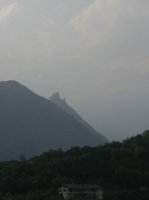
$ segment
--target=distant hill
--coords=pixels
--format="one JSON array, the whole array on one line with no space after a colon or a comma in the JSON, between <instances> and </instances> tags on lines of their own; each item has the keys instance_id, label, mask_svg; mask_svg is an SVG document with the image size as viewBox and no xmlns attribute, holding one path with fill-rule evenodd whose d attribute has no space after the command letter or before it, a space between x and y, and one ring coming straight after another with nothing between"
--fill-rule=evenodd
<instances>
[{"instance_id":1,"label":"distant hill","mask_svg":"<svg viewBox=\"0 0 149 200\"><path fill-rule=\"evenodd\" d=\"M49 99L50 100L63 110L67 113L72 116L84 126L85 126L95 135L99 138L101 143L103 144L108 142L108 139L100 133L97 131L86 122L72 107L68 105L68 104L65 99L61 99L60 96L61 95L57 92L53 94Z\"/></svg>"},{"instance_id":2,"label":"distant hill","mask_svg":"<svg viewBox=\"0 0 149 200\"><path fill-rule=\"evenodd\" d=\"M128 138L122 142L115 141L101 146L93 147L72 147L66 151L60 150L53 150L46 152L39 156L34 157L28 160L4 162L0 162L0 200L49 200L47 199L56 200L64 200L60 194L59 196L58 188L66 184L74 184L74 186L84 184L98 184L103 190L103 200L148 200L149 198L149 131L147 130L140 134L134 137ZM91 200L98 199L93 196L76 195L73 200Z\"/></svg>"},{"instance_id":3,"label":"distant hill","mask_svg":"<svg viewBox=\"0 0 149 200\"><path fill-rule=\"evenodd\" d=\"M67 149L72 146L82 146L86 145L93 146L98 145L104 143L91 130L73 117L65 112L56 105L50 101L36 94L24 86L15 81L6 81L4 82L0 82L0 160L4 160L17 159L22 154L28 158L34 155L39 154L50 149L55 149L60 148Z\"/></svg>"}]
</instances>

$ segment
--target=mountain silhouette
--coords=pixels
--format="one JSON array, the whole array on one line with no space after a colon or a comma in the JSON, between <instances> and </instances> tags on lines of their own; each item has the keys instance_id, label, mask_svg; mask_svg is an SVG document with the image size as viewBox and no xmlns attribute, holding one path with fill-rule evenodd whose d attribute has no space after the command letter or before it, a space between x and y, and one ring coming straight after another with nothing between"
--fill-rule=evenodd
<instances>
[{"instance_id":1,"label":"mountain silhouette","mask_svg":"<svg viewBox=\"0 0 149 200\"><path fill-rule=\"evenodd\" d=\"M19 155L23 155L27 158L37 155L41 153L50 149L59 149L57 148L67 149L72 146L82 146L86 145L93 146L98 145L103 143L97 135L93 134L91 130L73 117L73 116L65 112L54 103L36 94L26 87L15 81L4 81L0 83L0 160L18 159Z\"/></svg>"},{"instance_id":2,"label":"mountain silhouette","mask_svg":"<svg viewBox=\"0 0 149 200\"><path fill-rule=\"evenodd\" d=\"M85 126L94 134L100 139L100 143L103 144L108 142L108 139L96 130L83 119L73 108L69 105L68 104L65 99L66 98L62 99L60 98L60 94L57 92L53 94L49 99L50 100L63 110L67 113L72 116L83 125Z\"/></svg>"}]
</instances>

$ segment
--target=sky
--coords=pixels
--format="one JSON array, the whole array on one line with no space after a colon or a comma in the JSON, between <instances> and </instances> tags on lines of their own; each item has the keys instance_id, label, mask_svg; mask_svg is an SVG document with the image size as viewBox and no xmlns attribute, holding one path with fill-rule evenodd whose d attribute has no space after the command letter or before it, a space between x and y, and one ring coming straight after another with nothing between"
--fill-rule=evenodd
<instances>
[{"instance_id":1,"label":"sky","mask_svg":"<svg viewBox=\"0 0 149 200\"><path fill-rule=\"evenodd\" d=\"M56 92L60 93L72 107L76 109L86 121L103 134L110 140L121 140L140 133L149 128L149 42L149 0L44 0L0 0L0 80L16 80L28 87L38 94L47 98Z\"/></svg>"}]
</instances>

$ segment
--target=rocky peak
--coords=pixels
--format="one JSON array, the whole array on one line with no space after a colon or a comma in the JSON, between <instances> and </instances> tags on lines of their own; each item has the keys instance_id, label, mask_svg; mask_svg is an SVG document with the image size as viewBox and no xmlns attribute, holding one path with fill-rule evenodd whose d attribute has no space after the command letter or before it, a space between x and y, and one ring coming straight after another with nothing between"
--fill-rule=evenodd
<instances>
[{"instance_id":1,"label":"rocky peak","mask_svg":"<svg viewBox=\"0 0 149 200\"><path fill-rule=\"evenodd\" d=\"M65 98L63 99L61 99L60 94L57 92L53 94L49 99L50 100L54 103L59 104L61 102L65 102Z\"/></svg>"}]
</instances>

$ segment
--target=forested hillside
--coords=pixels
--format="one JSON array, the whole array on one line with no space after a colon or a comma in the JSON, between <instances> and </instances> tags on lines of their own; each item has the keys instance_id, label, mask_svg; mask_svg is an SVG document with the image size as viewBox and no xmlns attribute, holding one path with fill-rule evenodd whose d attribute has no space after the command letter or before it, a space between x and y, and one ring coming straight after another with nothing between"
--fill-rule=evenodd
<instances>
[{"instance_id":1,"label":"forested hillside","mask_svg":"<svg viewBox=\"0 0 149 200\"><path fill-rule=\"evenodd\" d=\"M0 165L0 199L8 200L12 199L13 200L58 200L62 198L58 193L58 188L65 183L94 183L99 184L103 187L104 193L104 200L147 200L149 196L149 131L145 131L144 133L131 138L127 139L122 142L112 142L103 146L91 147L86 146L81 148L79 147L74 147L67 151L57 150L51 150L42 154L41 156L35 157L29 160L25 160L25 158L22 154L19 161L2 162Z\"/></svg>"}]
</instances>

